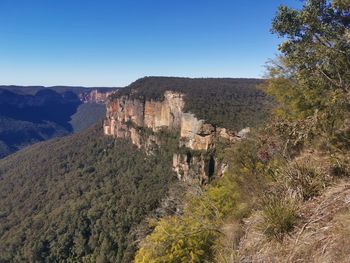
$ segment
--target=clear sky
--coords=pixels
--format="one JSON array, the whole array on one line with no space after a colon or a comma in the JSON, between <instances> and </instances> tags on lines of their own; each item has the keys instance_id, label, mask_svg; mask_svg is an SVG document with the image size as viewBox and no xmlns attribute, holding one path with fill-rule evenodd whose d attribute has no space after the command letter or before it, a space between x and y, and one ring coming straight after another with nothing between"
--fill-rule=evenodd
<instances>
[{"instance_id":1,"label":"clear sky","mask_svg":"<svg viewBox=\"0 0 350 263\"><path fill-rule=\"evenodd\" d=\"M272 19L278 6L282 4L297 7L301 2L297 0L0 0L0 84L35 85L123 86L143 76L229 77L263 77L265 62L276 54L279 40L269 32Z\"/></svg>"}]
</instances>

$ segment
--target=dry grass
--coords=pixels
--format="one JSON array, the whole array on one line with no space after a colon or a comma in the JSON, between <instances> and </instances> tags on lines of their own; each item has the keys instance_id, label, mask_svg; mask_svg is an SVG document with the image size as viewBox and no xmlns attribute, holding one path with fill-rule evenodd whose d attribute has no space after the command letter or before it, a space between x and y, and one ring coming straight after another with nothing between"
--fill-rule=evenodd
<instances>
[{"instance_id":1,"label":"dry grass","mask_svg":"<svg viewBox=\"0 0 350 263\"><path fill-rule=\"evenodd\" d=\"M228 220L229 223L224 224L221 230L222 235L217 242L218 246L216 250L216 254L215 263L227 263L236 262L238 259L238 255L237 250L238 252L239 244L240 240L244 234L241 223L234 220Z\"/></svg>"},{"instance_id":2,"label":"dry grass","mask_svg":"<svg viewBox=\"0 0 350 263\"><path fill-rule=\"evenodd\" d=\"M350 263L350 179L344 179L328 189L321 195L312 200L305 202L300 208L300 222L295 228L291 234L286 236L282 242L272 240L268 240L257 226L262 223L262 216L256 213L246 221L245 237L241 240L239 251L240 259L238 262L277 262L334 263Z\"/></svg>"},{"instance_id":3,"label":"dry grass","mask_svg":"<svg viewBox=\"0 0 350 263\"><path fill-rule=\"evenodd\" d=\"M330 181L325 172L319 171L318 167L312 165L306 161L302 162L294 162L286 166L282 171L283 175L282 175L285 182L286 190L290 190L294 192L292 194L303 201L311 199L318 195L329 183Z\"/></svg>"},{"instance_id":4,"label":"dry grass","mask_svg":"<svg viewBox=\"0 0 350 263\"><path fill-rule=\"evenodd\" d=\"M264 193L259 193L250 192L251 198L258 199L259 206L255 207L251 215L242 222L228 221L223 228L223 235L219 241L218 258L216 262L221 263L292 263L296 262L315 263L350 263L350 179L344 171L349 170L349 166L343 166L348 163L341 159L338 171L339 176L335 176L331 172L334 168L334 156L316 150L306 150L297 157L276 168L275 180ZM244 196L249 199L249 194Z\"/></svg>"}]
</instances>

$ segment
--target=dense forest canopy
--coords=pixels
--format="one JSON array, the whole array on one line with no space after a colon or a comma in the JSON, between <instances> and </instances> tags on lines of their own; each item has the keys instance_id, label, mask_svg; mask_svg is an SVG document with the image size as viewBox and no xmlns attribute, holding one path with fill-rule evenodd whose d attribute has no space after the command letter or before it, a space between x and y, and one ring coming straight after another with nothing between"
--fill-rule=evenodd
<instances>
[{"instance_id":1,"label":"dense forest canopy","mask_svg":"<svg viewBox=\"0 0 350 263\"><path fill-rule=\"evenodd\" d=\"M204 78L195 78L155 77L146 77L136 81L125 88L118 91L113 97L125 95L135 98L147 100L162 100L166 90L171 90L185 94L185 111L193 113L200 119L206 120L209 123L219 126L239 130L249 126L254 126L263 122L268 116L268 110L272 103L272 99L256 87L264 81L260 79Z\"/></svg>"},{"instance_id":2,"label":"dense forest canopy","mask_svg":"<svg viewBox=\"0 0 350 263\"><path fill-rule=\"evenodd\" d=\"M277 15L273 21L272 32L286 39L279 47L280 56L269 65L268 93L274 96L280 104L278 111L279 116L293 120L301 119L313 115L317 111L325 122L327 118L330 123L347 113L349 109L350 75L350 15L349 11L350 5L348 0L332 1L313 1L306 1L302 10L297 10L284 6L280 7Z\"/></svg>"},{"instance_id":3,"label":"dense forest canopy","mask_svg":"<svg viewBox=\"0 0 350 263\"><path fill-rule=\"evenodd\" d=\"M135 241L144 235L138 230L143 224L147 230L145 218L155 212L170 186L176 180L170 167L171 157L166 150L147 157L145 153L136 149L130 142L122 140L117 141L103 135L100 124L99 126L71 136L33 145L0 161L0 262L131 262L135 249Z\"/></svg>"}]
</instances>

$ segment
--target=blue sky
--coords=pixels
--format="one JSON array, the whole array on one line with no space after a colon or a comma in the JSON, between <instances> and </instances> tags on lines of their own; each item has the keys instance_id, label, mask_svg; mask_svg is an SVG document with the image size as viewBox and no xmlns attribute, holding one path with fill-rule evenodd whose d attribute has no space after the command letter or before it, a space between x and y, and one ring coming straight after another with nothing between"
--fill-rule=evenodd
<instances>
[{"instance_id":1,"label":"blue sky","mask_svg":"<svg viewBox=\"0 0 350 263\"><path fill-rule=\"evenodd\" d=\"M37 85L123 86L143 76L231 77L263 77L265 62L276 54L279 40L269 32L272 19L278 6L282 4L297 7L301 2L297 0L82 0L0 0L0 84Z\"/></svg>"}]
</instances>

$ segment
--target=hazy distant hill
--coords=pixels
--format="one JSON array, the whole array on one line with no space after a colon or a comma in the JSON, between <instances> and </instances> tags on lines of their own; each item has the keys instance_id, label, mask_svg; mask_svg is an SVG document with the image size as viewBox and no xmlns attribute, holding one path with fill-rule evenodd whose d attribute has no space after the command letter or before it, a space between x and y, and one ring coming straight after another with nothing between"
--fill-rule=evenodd
<instances>
[{"instance_id":1,"label":"hazy distant hill","mask_svg":"<svg viewBox=\"0 0 350 263\"><path fill-rule=\"evenodd\" d=\"M101 92L106 92L119 88L103 87L93 87L71 86L52 86L48 87L42 86L29 86L7 85L0 85L0 89L11 91L11 92L24 95L35 95L38 91L48 89L53 90L60 94L69 91L74 93L78 95L85 92L91 92L91 90L97 90Z\"/></svg>"},{"instance_id":2,"label":"hazy distant hill","mask_svg":"<svg viewBox=\"0 0 350 263\"><path fill-rule=\"evenodd\" d=\"M88 127L100 120L105 114L105 105L95 103L97 93L103 94L112 90L107 88L89 89L81 87L53 87L47 88L39 86L24 87L16 86L0 86L0 158L28 145L55 137L63 136L68 134ZM95 90L94 96L89 95ZM104 101L99 98L99 102Z\"/></svg>"},{"instance_id":3,"label":"hazy distant hill","mask_svg":"<svg viewBox=\"0 0 350 263\"><path fill-rule=\"evenodd\" d=\"M72 126L74 132L77 132L85 129L91 126L97 122L98 120L102 120L106 113L106 108L105 104L91 103L86 103L79 105L75 114L71 116L71 120L70 123Z\"/></svg>"}]
</instances>

